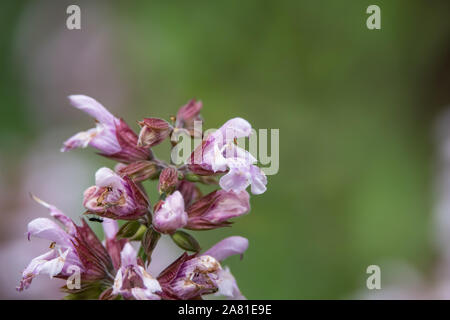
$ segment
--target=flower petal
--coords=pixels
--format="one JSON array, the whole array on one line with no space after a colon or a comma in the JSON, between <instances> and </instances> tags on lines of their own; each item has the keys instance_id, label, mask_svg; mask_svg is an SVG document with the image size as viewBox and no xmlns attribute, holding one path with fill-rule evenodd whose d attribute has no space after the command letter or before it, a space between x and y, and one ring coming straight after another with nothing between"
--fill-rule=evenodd
<instances>
[{"instance_id":1,"label":"flower petal","mask_svg":"<svg viewBox=\"0 0 450 320\"><path fill-rule=\"evenodd\" d=\"M119 230L117 221L112 219L107 218L103 218L103 220L102 224L106 240L107 239L114 239L118 231Z\"/></svg>"},{"instance_id":2,"label":"flower petal","mask_svg":"<svg viewBox=\"0 0 450 320\"><path fill-rule=\"evenodd\" d=\"M73 106L85 112L89 115L97 120L98 122L106 124L113 125L116 119L106 108L97 101L89 96L83 95L70 95L68 98Z\"/></svg>"},{"instance_id":3,"label":"flower petal","mask_svg":"<svg viewBox=\"0 0 450 320\"><path fill-rule=\"evenodd\" d=\"M234 277L227 266L218 272L218 279L216 281L218 288L218 294L223 295L231 299L236 300L246 300L245 296L243 296L239 289L236 281Z\"/></svg>"},{"instance_id":4,"label":"flower petal","mask_svg":"<svg viewBox=\"0 0 450 320\"><path fill-rule=\"evenodd\" d=\"M135 250L131 245L130 243L126 243L123 248L121 254L121 267L123 268L130 265L137 265L137 254Z\"/></svg>"},{"instance_id":5,"label":"flower petal","mask_svg":"<svg viewBox=\"0 0 450 320\"><path fill-rule=\"evenodd\" d=\"M33 236L40 238L49 240L54 242L59 245L64 246L71 246L70 236L64 231L61 227L51 220L47 218L38 218L31 221L28 225L28 240Z\"/></svg>"},{"instance_id":6,"label":"flower petal","mask_svg":"<svg viewBox=\"0 0 450 320\"><path fill-rule=\"evenodd\" d=\"M242 255L248 248L248 239L240 236L231 236L220 241L204 253L203 255L208 255L214 257L216 260L221 261L232 255L238 254Z\"/></svg>"},{"instance_id":7,"label":"flower petal","mask_svg":"<svg viewBox=\"0 0 450 320\"><path fill-rule=\"evenodd\" d=\"M253 165L250 167L251 181L251 192L254 194L260 194L264 193L267 189L266 186L267 182L267 178L263 171L258 167Z\"/></svg>"}]
</instances>

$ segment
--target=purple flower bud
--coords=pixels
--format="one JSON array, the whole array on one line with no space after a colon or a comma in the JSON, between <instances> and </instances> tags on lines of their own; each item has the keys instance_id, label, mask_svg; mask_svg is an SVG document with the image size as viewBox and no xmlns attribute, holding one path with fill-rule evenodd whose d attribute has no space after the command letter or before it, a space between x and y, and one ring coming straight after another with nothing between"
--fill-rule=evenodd
<instances>
[{"instance_id":1,"label":"purple flower bud","mask_svg":"<svg viewBox=\"0 0 450 320\"><path fill-rule=\"evenodd\" d=\"M159 144L163 141L171 134L172 128L169 123L164 120L156 118L144 118L143 121L140 121L139 124L141 126L141 130L139 136L137 146L142 147L149 148Z\"/></svg>"},{"instance_id":2,"label":"purple flower bud","mask_svg":"<svg viewBox=\"0 0 450 320\"><path fill-rule=\"evenodd\" d=\"M148 200L141 190L129 177L125 176L122 178L111 169L103 167L98 170L95 175L96 181L96 185L88 188L84 193L84 197L83 204L87 210L100 216L106 217L114 219L133 220L138 218L146 214L148 209Z\"/></svg>"},{"instance_id":3,"label":"purple flower bud","mask_svg":"<svg viewBox=\"0 0 450 320\"><path fill-rule=\"evenodd\" d=\"M223 191L225 190L217 190L199 199L188 208L188 222L186 226L187 229L202 230L212 229L230 225L229 219L240 216L249 212L250 208L249 195L245 190L238 193Z\"/></svg>"},{"instance_id":4,"label":"purple flower bud","mask_svg":"<svg viewBox=\"0 0 450 320\"><path fill-rule=\"evenodd\" d=\"M134 180L132 181L138 182L157 177L160 169L158 165L154 161L140 160L127 165L123 165L116 167L116 171L122 176L128 176Z\"/></svg>"},{"instance_id":5,"label":"purple flower bud","mask_svg":"<svg viewBox=\"0 0 450 320\"><path fill-rule=\"evenodd\" d=\"M201 119L199 115L202 108L202 102L192 99L185 105L180 108L177 114L176 119L176 128L183 128L187 130L193 137L195 133L194 130L194 121L200 121Z\"/></svg>"},{"instance_id":6,"label":"purple flower bud","mask_svg":"<svg viewBox=\"0 0 450 320\"><path fill-rule=\"evenodd\" d=\"M168 196L165 200L158 203L155 209L155 212L153 218L153 226L158 232L165 233L173 233L178 229L183 227L187 224L188 216L185 210L184 203L184 199L179 191L175 191L174 193Z\"/></svg>"},{"instance_id":7,"label":"purple flower bud","mask_svg":"<svg viewBox=\"0 0 450 320\"><path fill-rule=\"evenodd\" d=\"M62 223L65 229L50 219L44 218L38 218L32 221L28 225L28 230L27 234L28 238L37 237L51 241L51 250L44 254L33 259L26 269L23 271L22 278L17 290L21 291L28 288L31 283L33 278L40 274L47 274L51 277L55 277L66 279L72 275L71 267L76 266L80 269L82 283L86 283L98 280L106 281L112 281L109 275L113 270L113 265L110 257L104 247L84 220L81 227L77 226L73 221L55 207L46 203L38 198L34 197L35 200L50 210L50 214L57 220Z\"/></svg>"},{"instance_id":8,"label":"purple flower bud","mask_svg":"<svg viewBox=\"0 0 450 320\"><path fill-rule=\"evenodd\" d=\"M96 127L83 132L79 132L64 142L64 147L60 150L63 152L71 150L79 147L83 148L90 146L100 151L103 156L127 163L138 160L151 159L152 155L149 150L137 147L137 136L128 126L124 121L113 116L109 111L93 98L83 95L70 95L69 99L73 106L85 112L91 116L96 120Z\"/></svg>"},{"instance_id":9,"label":"purple flower bud","mask_svg":"<svg viewBox=\"0 0 450 320\"><path fill-rule=\"evenodd\" d=\"M121 266L116 275L114 282L112 294L115 295L119 294L126 299L149 300L159 300L160 296L155 293L161 292L161 287L157 280L148 273L142 265L138 264L137 255L131 244L126 243L121 253Z\"/></svg>"},{"instance_id":10,"label":"purple flower bud","mask_svg":"<svg viewBox=\"0 0 450 320\"><path fill-rule=\"evenodd\" d=\"M168 168L163 169L160 175L159 180L158 189L160 194L165 193L171 193L176 187L178 183L178 172L176 168L172 167L168 167Z\"/></svg>"}]
</instances>

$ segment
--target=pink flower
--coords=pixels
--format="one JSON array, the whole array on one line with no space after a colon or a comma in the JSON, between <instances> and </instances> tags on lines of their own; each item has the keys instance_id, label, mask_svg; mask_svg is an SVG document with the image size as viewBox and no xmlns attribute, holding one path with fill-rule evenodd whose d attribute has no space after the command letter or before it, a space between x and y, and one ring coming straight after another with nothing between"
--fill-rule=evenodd
<instances>
[{"instance_id":1,"label":"pink flower","mask_svg":"<svg viewBox=\"0 0 450 320\"><path fill-rule=\"evenodd\" d=\"M84 148L90 146L100 151L101 155L123 162L128 163L139 160L151 159L152 155L150 151L146 149L137 147L137 143L138 137L128 126L124 121L115 117L103 106L93 98L83 95L70 95L69 99L72 105L88 114L96 120L96 127L76 134L67 140L61 150L63 152L78 148Z\"/></svg>"},{"instance_id":2,"label":"pink flower","mask_svg":"<svg viewBox=\"0 0 450 320\"><path fill-rule=\"evenodd\" d=\"M242 254L248 248L248 240L242 237L230 237L223 240L202 255L198 256L195 254L190 256L185 253L158 275L158 279L163 291L161 295L163 299L195 299L203 295L217 292L230 298L237 299L246 299L240 292L235 280L227 268L223 270L219 261L233 254Z\"/></svg>"},{"instance_id":3,"label":"pink flower","mask_svg":"<svg viewBox=\"0 0 450 320\"><path fill-rule=\"evenodd\" d=\"M112 281L110 274L113 270L112 262L104 247L84 220L81 227L77 226L74 222L55 207L44 202L34 196L35 200L50 210L51 216L61 223L63 227L51 220L46 218L38 218L32 221L28 225L28 230L27 234L28 238L37 237L51 241L50 251L33 259L26 269L23 271L21 283L17 288L20 291L28 288L31 283L33 278L40 274L46 274L52 277L66 279L73 274L72 266L76 266L80 269L82 283L99 280L106 281Z\"/></svg>"},{"instance_id":4,"label":"pink flower","mask_svg":"<svg viewBox=\"0 0 450 320\"><path fill-rule=\"evenodd\" d=\"M199 199L190 206L187 211L188 215L188 222L186 228L196 230L204 230L217 228L227 226L231 224L228 220L245 214L250 211L249 195L245 190L238 193L223 191L225 190L217 190Z\"/></svg>"},{"instance_id":5,"label":"pink flower","mask_svg":"<svg viewBox=\"0 0 450 320\"><path fill-rule=\"evenodd\" d=\"M222 177L219 182L221 188L227 191L239 192L246 189L251 184L251 192L254 194L263 194L266 190L267 178L263 171L258 167L254 165L245 163L242 159L229 159L227 163L229 167L229 172Z\"/></svg>"},{"instance_id":6,"label":"pink flower","mask_svg":"<svg viewBox=\"0 0 450 320\"><path fill-rule=\"evenodd\" d=\"M175 191L174 193L170 195L163 201L158 204L153 217L153 226L158 232L165 233L173 233L178 229L184 227L187 223L188 219L188 215L185 211L184 203L184 199L179 191Z\"/></svg>"},{"instance_id":7,"label":"pink flower","mask_svg":"<svg viewBox=\"0 0 450 320\"><path fill-rule=\"evenodd\" d=\"M103 167L98 170L95 175L96 185L88 188L84 193L84 197L83 204L87 210L98 215L115 219L131 220L136 219L146 214L148 210L148 200L139 187L127 176L121 177L109 168Z\"/></svg>"},{"instance_id":8,"label":"pink flower","mask_svg":"<svg viewBox=\"0 0 450 320\"><path fill-rule=\"evenodd\" d=\"M261 169L254 165L257 161L250 153L235 144L235 138L248 137L251 133L251 125L245 120L241 118L235 118L228 121L219 129L207 137L203 142L191 155L187 162L189 169L196 174L203 175L213 174L218 172L221 173L228 171L228 173L220 179L220 184L223 189L227 191L232 191L237 193L244 190L250 185L252 193L256 194L260 194L266 191L267 179Z\"/></svg>"},{"instance_id":9,"label":"pink flower","mask_svg":"<svg viewBox=\"0 0 450 320\"><path fill-rule=\"evenodd\" d=\"M138 264L137 255L131 244L126 243L121 253L121 265L115 277L112 293L114 295L120 294L124 299L151 300L159 300L160 296L155 293L161 292L161 288L157 280L150 275L144 268L142 265Z\"/></svg>"}]
</instances>

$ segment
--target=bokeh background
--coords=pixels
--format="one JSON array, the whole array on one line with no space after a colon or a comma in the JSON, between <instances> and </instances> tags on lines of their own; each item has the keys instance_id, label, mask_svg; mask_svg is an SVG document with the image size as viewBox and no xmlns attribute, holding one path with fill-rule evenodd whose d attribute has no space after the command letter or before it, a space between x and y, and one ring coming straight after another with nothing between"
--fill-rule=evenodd
<instances>
[{"instance_id":1,"label":"bokeh background","mask_svg":"<svg viewBox=\"0 0 450 320\"><path fill-rule=\"evenodd\" d=\"M28 291L21 293L15 291L21 272L31 259L46 250L48 243L37 239L29 243L24 236L27 222L48 212L32 201L28 194L32 192L77 219L82 212L82 192L94 182L94 172L101 166L113 166L113 162L97 156L92 149L59 153L62 142L74 133L92 127L92 119L69 106L66 95L80 93L94 97L137 129L136 120L151 116L167 118L192 97L202 99L206 127L217 127L230 118L238 116L248 119L255 128L276 128L280 130L280 169L277 175L269 176L267 193L251 198L252 213L239 219L233 227L214 232L194 233L206 248L228 235L243 235L251 241L243 262L234 256L226 261L238 280L242 293L251 299L333 299L387 297L449 297L450 251L450 199L447 136L450 117L444 113L450 102L450 2L445 0L419 1L336 1L332 0L262 1L2 1L0 5L0 219L0 298L28 299L61 297L56 291L62 282L36 279ZM382 289L375 294L366 288L366 267L373 264L380 265L382 272ZM382 30L369 31L366 27L366 9L371 3L381 6ZM81 30L66 30L66 8L70 3L81 6ZM180 253L170 242L164 241L158 249L162 258L168 261Z\"/></svg>"}]
</instances>

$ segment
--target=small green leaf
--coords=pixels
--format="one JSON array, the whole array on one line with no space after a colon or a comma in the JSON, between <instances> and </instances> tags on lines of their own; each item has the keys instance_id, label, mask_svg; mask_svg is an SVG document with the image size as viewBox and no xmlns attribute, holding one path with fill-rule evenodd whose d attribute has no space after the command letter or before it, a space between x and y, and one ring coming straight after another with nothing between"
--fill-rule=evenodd
<instances>
[{"instance_id":1,"label":"small green leaf","mask_svg":"<svg viewBox=\"0 0 450 320\"><path fill-rule=\"evenodd\" d=\"M192 182L199 182L201 181L200 177L196 175L191 173L187 173L186 175L185 173L184 179Z\"/></svg>"}]
</instances>

